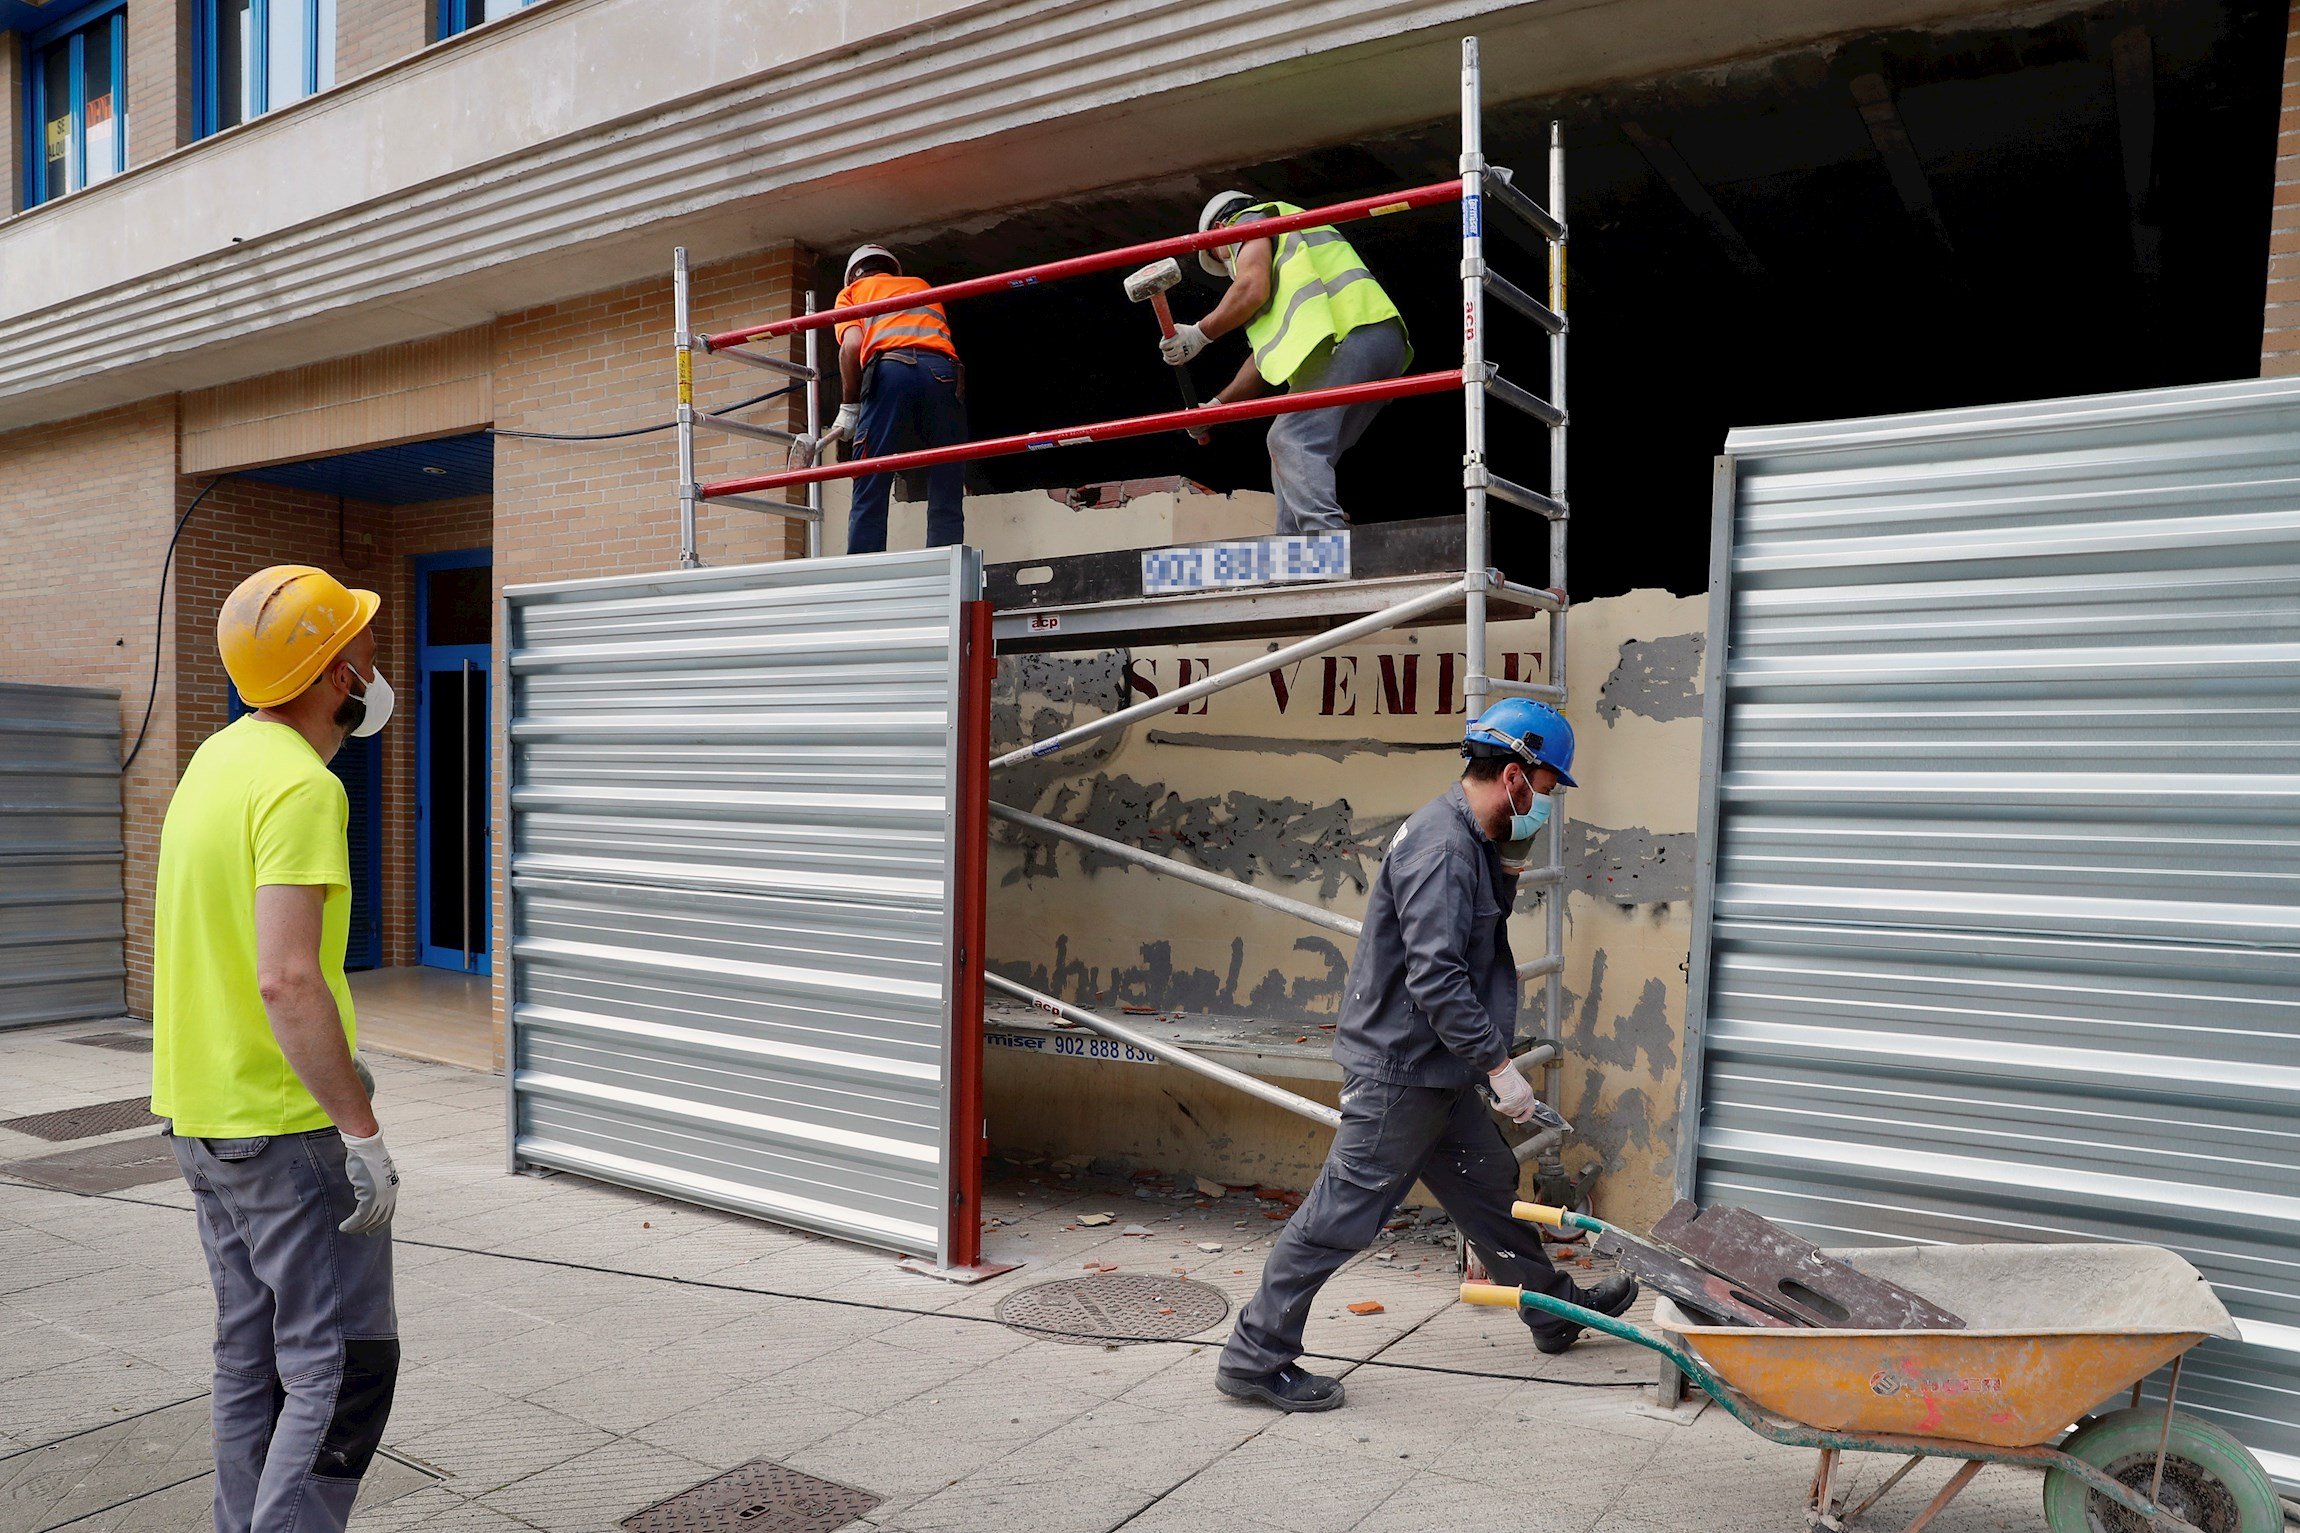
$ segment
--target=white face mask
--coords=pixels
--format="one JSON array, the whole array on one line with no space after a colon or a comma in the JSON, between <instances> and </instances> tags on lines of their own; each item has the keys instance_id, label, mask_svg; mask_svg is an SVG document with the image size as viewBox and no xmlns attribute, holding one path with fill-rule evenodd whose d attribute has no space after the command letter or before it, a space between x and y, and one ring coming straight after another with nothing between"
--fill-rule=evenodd
<instances>
[{"instance_id":1,"label":"white face mask","mask_svg":"<svg viewBox=\"0 0 2300 1533\"><path fill-rule=\"evenodd\" d=\"M361 719L349 732L352 737L361 738L373 736L381 731L389 721L394 710L395 694L380 668L376 668L371 677L367 678L365 690L359 697L365 708Z\"/></svg>"}]
</instances>

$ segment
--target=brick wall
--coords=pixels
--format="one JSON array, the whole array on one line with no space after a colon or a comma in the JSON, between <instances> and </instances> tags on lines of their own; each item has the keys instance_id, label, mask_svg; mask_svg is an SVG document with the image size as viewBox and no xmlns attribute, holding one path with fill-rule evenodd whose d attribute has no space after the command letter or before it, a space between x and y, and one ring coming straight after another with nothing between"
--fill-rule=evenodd
<instances>
[{"instance_id":1,"label":"brick wall","mask_svg":"<svg viewBox=\"0 0 2300 1533\"><path fill-rule=\"evenodd\" d=\"M504 585L678 567L676 436L668 431L614 442L582 444L497 439L495 466L495 574L498 595ZM497 324L496 422L499 429L562 432L602 431L669 420L676 409L669 262L661 277L500 318ZM782 317L793 312L812 276L811 253L786 244L695 273L693 324L704 332ZM702 561L719 566L800 556L805 548L803 524L741 511L703 508L697 520ZM736 364L697 359L697 404L713 408L777 387L777 376ZM705 480L780 463L764 444L713 434L699 440L698 475ZM793 392L779 415L772 403L744 413L747 419L789 428L802 420L803 395ZM496 868L503 867L505 807L500 774L495 799ZM499 880L494 949L500 955L506 941ZM499 1064L503 964L495 966ZM503 738L502 688L497 688L496 738Z\"/></svg>"},{"instance_id":2,"label":"brick wall","mask_svg":"<svg viewBox=\"0 0 2300 1533\"><path fill-rule=\"evenodd\" d=\"M597 444L497 439L495 467L499 581L513 583L677 567L676 436L667 432ZM496 426L501 429L567 433L608 431L670 420L675 408L669 263L661 277L504 317L497 322ZM787 246L695 273L694 323L701 330L785 316L808 274L795 248ZM793 523L748 512L705 508L698 521L704 562L719 566L803 554L803 530ZM737 364L697 359L697 404L712 408L773 389L781 379ZM757 442L699 433L698 476L706 478L766 467L772 450ZM747 419L784 426L799 419L795 392L782 418L767 404L745 413Z\"/></svg>"},{"instance_id":3,"label":"brick wall","mask_svg":"<svg viewBox=\"0 0 2300 1533\"><path fill-rule=\"evenodd\" d=\"M2300 0L2295 0L2288 26L2278 138L2265 305L2261 376L2300 374Z\"/></svg>"},{"instance_id":4,"label":"brick wall","mask_svg":"<svg viewBox=\"0 0 2300 1533\"><path fill-rule=\"evenodd\" d=\"M389 565L381 555L383 507L344 501L339 529L337 498L227 477L219 480L186 527L178 548L176 663L180 699L178 717L184 757L228 721L228 680L215 644L215 622L226 595L249 575L272 564L295 563L319 565L349 585L375 588L390 602L390 591L374 583L388 579ZM392 664L391 629L378 625L379 664ZM186 501L205 481L186 481Z\"/></svg>"},{"instance_id":5,"label":"brick wall","mask_svg":"<svg viewBox=\"0 0 2300 1533\"><path fill-rule=\"evenodd\" d=\"M337 18L336 81L343 84L421 50L430 40L431 0L339 0Z\"/></svg>"},{"instance_id":6,"label":"brick wall","mask_svg":"<svg viewBox=\"0 0 2300 1533\"><path fill-rule=\"evenodd\" d=\"M182 759L226 718L225 678L213 647L213 621L225 594L247 573L273 562L312 562L385 595L378 654L398 687L412 698L413 555L492 545L497 591L505 584L676 567L677 557L675 437L665 432L603 444L498 441L495 498L413 507L343 506L331 498L225 478L202 504L182 539L161 643L158 690L147 747L126 782L130 1005L148 1011L152 882L159 825ZM176 476L176 404L172 398L0 437L0 532L12 556L0 570L0 676L121 688L128 736L141 716L153 661L151 616L169 532L203 482ZM668 271L663 278L504 318L495 332L497 422L512 430L595 431L669 420L673 408ZM383 803L385 962L413 961L413 709L386 735ZM695 323L706 330L787 315L810 277L807 253L787 245L697 273ZM706 509L698 519L702 558L711 565L773 560L804 551L802 526L749 513ZM777 386L775 377L729 364L699 367L699 402L715 406ZM714 436L703 441L698 470L704 478L768 466L764 445ZM746 412L764 423L799 425L800 397ZM495 797L497 868L503 866L501 774Z\"/></svg>"},{"instance_id":7,"label":"brick wall","mask_svg":"<svg viewBox=\"0 0 2300 1533\"><path fill-rule=\"evenodd\" d=\"M135 0L127 7L127 60L129 117L128 162L131 167L146 164L191 141L193 104L191 26L192 0Z\"/></svg>"},{"instance_id":8,"label":"brick wall","mask_svg":"<svg viewBox=\"0 0 2300 1533\"><path fill-rule=\"evenodd\" d=\"M0 562L0 676L28 682L116 687L122 692L123 752L134 741L151 689L161 564L175 513L175 417L172 397L0 436L0 535L9 556ZM157 692L144 748L124 782L128 996L131 1008L148 1014L152 880L160 821L176 777L178 755L171 646L163 626Z\"/></svg>"}]
</instances>

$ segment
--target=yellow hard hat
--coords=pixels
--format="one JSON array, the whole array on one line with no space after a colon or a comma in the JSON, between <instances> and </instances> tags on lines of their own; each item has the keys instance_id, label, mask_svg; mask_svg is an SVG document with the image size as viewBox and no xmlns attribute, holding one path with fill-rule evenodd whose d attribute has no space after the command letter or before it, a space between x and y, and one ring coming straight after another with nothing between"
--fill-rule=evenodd
<instances>
[{"instance_id":1,"label":"yellow hard hat","mask_svg":"<svg viewBox=\"0 0 2300 1533\"><path fill-rule=\"evenodd\" d=\"M373 591L350 589L322 569L301 564L268 567L242 581L224 602L217 623L218 647L225 667L245 703L254 708L270 707L298 697L333 659L369 623L381 604Z\"/></svg>"}]
</instances>

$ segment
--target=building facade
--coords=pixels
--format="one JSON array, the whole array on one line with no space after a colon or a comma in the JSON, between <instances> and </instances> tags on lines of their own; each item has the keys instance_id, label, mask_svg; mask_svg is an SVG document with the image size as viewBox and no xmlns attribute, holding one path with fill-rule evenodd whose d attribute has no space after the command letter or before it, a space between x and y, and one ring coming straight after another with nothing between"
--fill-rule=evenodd
<instances>
[{"instance_id":1,"label":"building facade","mask_svg":"<svg viewBox=\"0 0 2300 1533\"><path fill-rule=\"evenodd\" d=\"M670 252L694 256L698 329L762 322L830 298L848 245L890 241L924 274L952 279L1185 230L1209 190L1231 184L1307 206L1454 174L1457 38L1483 37L1492 153L1530 167L1561 120L1574 174L1577 596L1599 607L1574 708L1592 764L1570 901L1567 1109L1585 1122L1625 1218L1666 1201L1690 889L1709 459L1729 426L2300 370L2300 57L2285 0L1885 0L1203 1L1133 13L1047 1L135 0L0 0L0 677L121 689L130 1006L149 1005L150 891L160 818L183 761L236 707L210 640L221 596L263 563L314 562L385 594L381 660L410 706L405 721L338 763L367 822L355 962L485 976L502 937L502 801L493 746L494 598L505 584L674 565ZM1449 718L1435 634L1331 658L1283 691L1204 709L1031 790L1121 832L1201 814L1248 874L1349 909L1383 826L1443 785ZM1129 988L1150 1004L1313 1024L1332 1013L1332 962L1277 921L1166 911L1144 932L1140 876L1007 840L995 865L993 961L1077 1000ZM1146 445L982 470L969 515L992 559L1232 530L1265 515L1251 440L1205 452ZM1136 413L1168 397L1144 316L1106 280L992 297L954 312L977 434ZM1433 514L1459 502L1441 418L1397 408L1344 478L1368 518ZM1450 365L1455 245L1442 216L1365 239L1432 366ZM1149 694L1220 655L1142 652L1105 670L1010 672L1013 693L1057 709ZM1123 1144L1034 1109L1012 1137L1048 1150L1187 1156L1145 1075ZM713 565L803 555L798 524L707 508L700 545ZM776 381L723 368L703 381L702 404L735 406ZM766 466L760 449L706 437L703 476ZM1265 1123L1259 1165L1282 1177L1316 1157ZM749 419L795 427L796 393L749 402ZM1101 488L1147 477L1171 486L1176 510ZM1236 826L1283 802L1300 811L1262 842ZM1016 1060L1011 1091L1051 1101Z\"/></svg>"}]
</instances>

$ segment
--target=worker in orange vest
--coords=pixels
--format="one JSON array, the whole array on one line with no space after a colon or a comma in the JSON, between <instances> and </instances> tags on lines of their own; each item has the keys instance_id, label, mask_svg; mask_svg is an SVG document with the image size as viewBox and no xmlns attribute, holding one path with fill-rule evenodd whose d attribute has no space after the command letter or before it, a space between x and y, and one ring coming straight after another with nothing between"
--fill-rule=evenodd
<instances>
[{"instance_id":1,"label":"worker in orange vest","mask_svg":"<svg viewBox=\"0 0 2300 1533\"><path fill-rule=\"evenodd\" d=\"M929 303L837 324L843 402L825 441L850 442L852 457L867 458L909 449L951 446L966 440L962 368L943 307ZM841 308L928 290L929 283L902 273L899 260L883 246L865 244L850 255L835 306ZM847 545L849 554L884 551L893 474L865 474L855 482ZM954 463L928 469L928 546L945 546L963 542L963 465Z\"/></svg>"}]
</instances>

